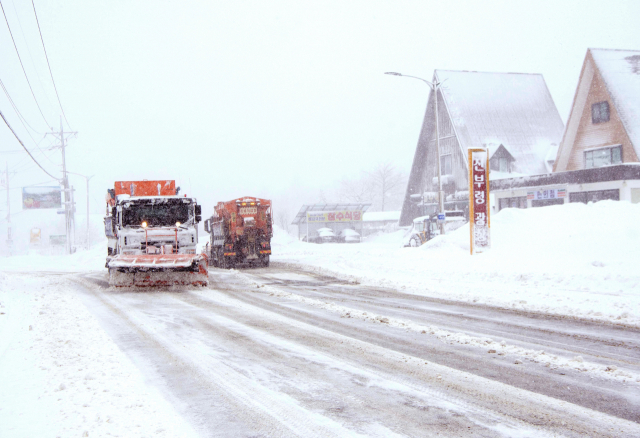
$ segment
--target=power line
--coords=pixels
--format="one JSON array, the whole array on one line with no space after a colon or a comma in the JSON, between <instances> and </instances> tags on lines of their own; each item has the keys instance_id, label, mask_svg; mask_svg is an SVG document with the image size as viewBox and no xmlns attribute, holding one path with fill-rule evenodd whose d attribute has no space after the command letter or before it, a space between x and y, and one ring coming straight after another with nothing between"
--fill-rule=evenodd
<instances>
[{"instance_id":1,"label":"power line","mask_svg":"<svg viewBox=\"0 0 640 438\"><path fill-rule=\"evenodd\" d=\"M34 0L32 0L32 4L34 13L36 20L43 48L47 62L50 74L54 88L62 114L70 129L72 129L68 121L60 100L58 92L53 76L48 57L45 46L38 19L34 2Z\"/></svg>"},{"instance_id":2,"label":"power line","mask_svg":"<svg viewBox=\"0 0 640 438\"><path fill-rule=\"evenodd\" d=\"M13 44L24 74L35 102L46 125L50 126L45 117L36 98L35 94L32 87L27 75L21 58L14 38L1 0L0 1L0 8L1 8L8 28Z\"/></svg>"},{"instance_id":3,"label":"power line","mask_svg":"<svg viewBox=\"0 0 640 438\"><path fill-rule=\"evenodd\" d=\"M16 154L20 154L24 152L24 150L22 149L13 149L9 150L0 150L0 155ZM30 152L36 151L34 149L30 149ZM39 151L44 153L45 152L41 149L39 149Z\"/></svg>"},{"instance_id":4,"label":"power line","mask_svg":"<svg viewBox=\"0 0 640 438\"><path fill-rule=\"evenodd\" d=\"M42 133L41 133L36 130L28 123L24 117L17 108L13 100L9 94L7 89L2 80L0 78L0 85L12 106L20 118L23 123L23 126L26 122L26 124L31 130L40 135L42 135Z\"/></svg>"},{"instance_id":5,"label":"power line","mask_svg":"<svg viewBox=\"0 0 640 438\"><path fill-rule=\"evenodd\" d=\"M41 182L33 184L28 185L30 186L24 186L12 187L8 190L20 190L24 188L25 187L30 187L37 186L45 184L47 184L55 182L59 183L59 181L52 180L48 180L48 181ZM7 191L7 189L5 188L1 188L0 191Z\"/></svg>"},{"instance_id":6,"label":"power line","mask_svg":"<svg viewBox=\"0 0 640 438\"><path fill-rule=\"evenodd\" d=\"M12 171L19 172L23 172L31 169L36 167L29 159L28 157L24 157L26 161L18 163L18 164L12 167ZM60 165L54 162L49 156L45 155L45 159L46 157L54 166L59 167ZM53 155L54 151L50 154Z\"/></svg>"},{"instance_id":7,"label":"power line","mask_svg":"<svg viewBox=\"0 0 640 438\"><path fill-rule=\"evenodd\" d=\"M52 175L42 167L29 151L17 135L8 122L5 117L0 110L0 115L9 129L10 129L14 136L29 155L34 162L48 175L52 178L53 178L59 181L59 179Z\"/></svg>"},{"instance_id":8,"label":"power line","mask_svg":"<svg viewBox=\"0 0 640 438\"><path fill-rule=\"evenodd\" d=\"M22 37L26 48L37 78L39 83L41 85L43 92L45 89L44 84L41 78L31 51L20 19L20 15L17 8L15 4L15 0L11 0L17 22L18 22ZM49 107L53 107L50 100L48 95L45 90L44 96L46 100L49 105Z\"/></svg>"},{"instance_id":9,"label":"power line","mask_svg":"<svg viewBox=\"0 0 640 438\"><path fill-rule=\"evenodd\" d=\"M25 128L27 133L43 156L51 162L55 164L44 152L39 145L45 137L39 142L35 140L27 128L28 125L34 132L39 133L35 131L22 115L18 109L1 79L0 80L0 84L12 106L18 115L20 121Z\"/></svg>"}]
</instances>

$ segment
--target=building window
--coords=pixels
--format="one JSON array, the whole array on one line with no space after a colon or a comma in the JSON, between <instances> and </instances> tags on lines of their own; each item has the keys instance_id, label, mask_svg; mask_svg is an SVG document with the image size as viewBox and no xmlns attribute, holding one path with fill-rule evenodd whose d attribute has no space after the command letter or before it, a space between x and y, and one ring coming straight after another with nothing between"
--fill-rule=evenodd
<instances>
[{"instance_id":1,"label":"building window","mask_svg":"<svg viewBox=\"0 0 640 438\"><path fill-rule=\"evenodd\" d=\"M506 208L519 208L523 209L527 208L527 199L526 195L521 197L499 198L499 210Z\"/></svg>"},{"instance_id":2,"label":"building window","mask_svg":"<svg viewBox=\"0 0 640 438\"><path fill-rule=\"evenodd\" d=\"M621 145L611 147L601 148L584 152L585 162L585 169L600 167L622 163L622 154Z\"/></svg>"},{"instance_id":3,"label":"building window","mask_svg":"<svg viewBox=\"0 0 640 438\"><path fill-rule=\"evenodd\" d=\"M603 200L613 200L620 201L620 193L619 189L614 189L612 190L589 191L587 192L575 192L569 194L569 202L580 202L584 203L593 202L597 202Z\"/></svg>"},{"instance_id":4,"label":"building window","mask_svg":"<svg viewBox=\"0 0 640 438\"><path fill-rule=\"evenodd\" d=\"M562 198L557 198L555 199L548 199L536 200L532 200L532 207L541 207L555 205L559 205L564 204L564 199Z\"/></svg>"},{"instance_id":5,"label":"building window","mask_svg":"<svg viewBox=\"0 0 640 438\"><path fill-rule=\"evenodd\" d=\"M502 172L508 173L509 171L509 165L508 161L506 157L502 157L500 158L499 159L499 171Z\"/></svg>"},{"instance_id":6,"label":"building window","mask_svg":"<svg viewBox=\"0 0 640 438\"><path fill-rule=\"evenodd\" d=\"M602 101L604 102L599 102L592 105L592 123L596 124L597 123L601 123L610 121L610 116L609 105L607 101Z\"/></svg>"},{"instance_id":7,"label":"building window","mask_svg":"<svg viewBox=\"0 0 640 438\"><path fill-rule=\"evenodd\" d=\"M451 154L446 154L448 155L442 155L440 159L441 161L441 174L444 175L451 175L452 173L452 158Z\"/></svg>"}]
</instances>

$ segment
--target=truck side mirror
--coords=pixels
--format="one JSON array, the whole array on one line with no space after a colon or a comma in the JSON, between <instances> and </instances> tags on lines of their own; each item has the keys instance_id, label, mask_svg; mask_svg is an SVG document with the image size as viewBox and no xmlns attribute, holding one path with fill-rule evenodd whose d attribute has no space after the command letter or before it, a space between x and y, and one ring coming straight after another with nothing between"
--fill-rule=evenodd
<instances>
[{"instance_id":1,"label":"truck side mirror","mask_svg":"<svg viewBox=\"0 0 640 438\"><path fill-rule=\"evenodd\" d=\"M210 220L208 219L209 220L205 220L204 224L204 228L205 232L210 233Z\"/></svg>"},{"instance_id":2,"label":"truck side mirror","mask_svg":"<svg viewBox=\"0 0 640 438\"><path fill-rule=\"evenodd\" d=\"M196 216L201 215L201 205L197 205L196 203L195 208L195 214L198 215Z\"/></svg>"},{"instance_id":3,"label":"truck side mirror","mask_svg":"<svg viewBox=\"0 0 640 438\"><path fill-rule=\"evenodd\" d=\"M196 223L199 223L202 219L201 215L196 215L195 219Z\"/></svg>"}]
</instances>

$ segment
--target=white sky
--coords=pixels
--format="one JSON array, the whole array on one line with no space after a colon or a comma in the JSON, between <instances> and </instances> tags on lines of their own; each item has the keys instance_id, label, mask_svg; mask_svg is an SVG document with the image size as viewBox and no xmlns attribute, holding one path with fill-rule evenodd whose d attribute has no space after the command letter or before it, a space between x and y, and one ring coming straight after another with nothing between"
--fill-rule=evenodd
<instances>
[{"instance_id":1,"label":"white sky","mask_svg":"<svg viewBox=\"0 0 640 438\"><path fill-rule=\"evenodd\" d=\"M206 217L212 212L214 202L246 195L271 197L295 204L317 201L318 190L326 186L326 193L339 180L389 160L408 173L412 161L429 89L419 81L382 75L386 71L395 71L430 79L434 69L542 73L562 117L566 121L587 47L640 49L640 33L637 28L640 1L485 1L481 2L373 1L191 1L139 0L135 1L35 0L42 31L62 104L72 128L80 133L68 146L68 170L95 176L91 181L92 211L102 211L105 190L121 179L176 179L186 193L200 199ZM1 0L34 90L48 122L59 128L59 112L39 40L30 0ZM31 97L5 23L0 16L0 77L26 120L41 133L47 129ZM1 164L19 172L10 181L14 187L48 180L23 153L0 153ZM2 92L0 109L29 148L35 146ZM0 152L21 148L3 123L0 127ZM35 155L50 172L60 172L60 152L48 152L50 159ZM78 190L79 212L84 212L85 183L81 177L70 177ZM12 209L20 210L19 190L12 190ZM5 190L0 192L0 215L4 216Z\"/></svg>"}]
</instances>

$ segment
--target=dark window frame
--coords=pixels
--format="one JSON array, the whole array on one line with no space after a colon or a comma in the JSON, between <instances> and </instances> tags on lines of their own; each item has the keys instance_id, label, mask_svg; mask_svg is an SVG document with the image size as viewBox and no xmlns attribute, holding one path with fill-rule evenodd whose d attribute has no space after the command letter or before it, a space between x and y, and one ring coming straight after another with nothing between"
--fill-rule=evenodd
<instances>
[{"instance_id":1,"label":"dark window frame","mask_svg":"<svg viewBox=\"0 0 640 438\"><path fill-rule=\"evenodd\" d=\"M596 202L604 200L609 200L620 201L620 189L607 189L605 190L586 191L569 193L569 202L571 203L580 202L585 203L592 202Z\"/></svg>"},{"instance_id":2,"label":"dark window frame","mask_svg":"<svg viewBox=\"0 0 640 438\"><path fill-rule=\"evenodd\" d=\"M592 104L591 111L592 119L592 123L595 124L604 123L610 121L610 107L607 101L603 101Z\"/></svg>"},{"instance_id":3,"label":"dark window frame","mask_svg":"<svg viewBox=\"0 0 640 438\"><path fill-rule=\"evenodd\" d=\"M510 165L510 163L507 157L500 157L497 159L498 163L498 168L500 172L509 173L511 172ZM504 162L504 166L505 170L502 170L502 165Z\"/></svg>"},{"instance_id":4,"label":"dark window frame","mask_svg":"<svg viewBox=\"0 0 640 438\"><path fill-rule=\"evenodd\" d=\"M584 156L584 168L587 169L596 168L614 165L621 164L623 163L622 145L615 145L606 147L593 149L589 150L583 152ZM608 151L609 155L608 163L600 166L593 166L594 153ZM615 150L619 151L617 155L619 157L619 161L614 161L614 152ZM591 162L591 165L588 164Z\"/></svg>"},{"instance_id":5,"label":"dark window frame","mask_svg":"<svg viewBox=\"0 0 640 438\"><path fill-rule=\"evenodd\" d=\"M527 203L527 196L517 196L513 197L498 198L498 211L507 208L517 208L524 209L528 208Z\"/></svg>"},{"instance_id":6,"label":"dark window frame","mask_svg":"<svg viewBox=\"0 0 640 438\"><path fill-rule=\"evenodd\" d=\"M453 173L453 160L452 155L454 154L442 154L440 157L441 175L452 175ZM446 171L446 166L448 160L449 164L449 172Z\"/></svg>"},{"instance_id":7,"label":"dark window frame","mask_svg":"<svg viewBox=\"0 0 640 438\"><path fill-rule=\"evenodd\" d=\"M564 198L552 198L554 199L532 200L532 208L537 208L554 205L561 205L565 203L565 202Z\"/></svg>"}]
</instances>

